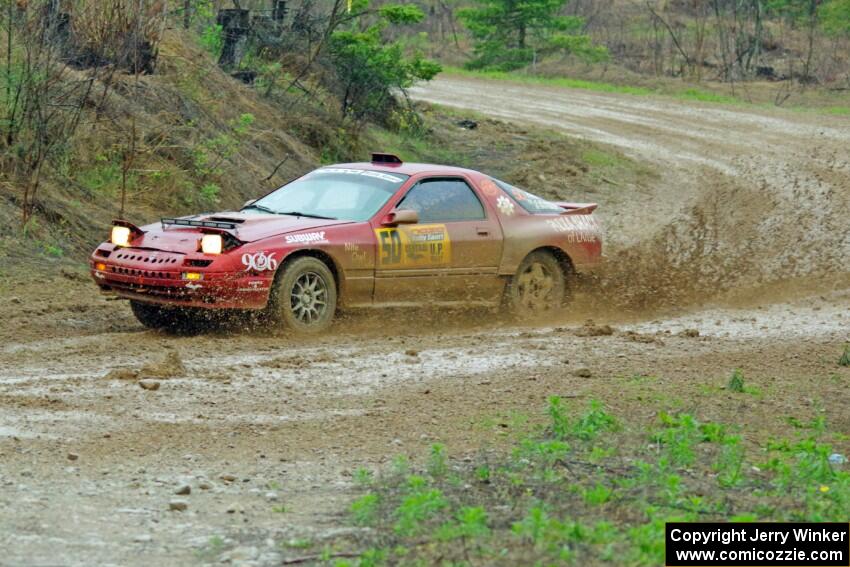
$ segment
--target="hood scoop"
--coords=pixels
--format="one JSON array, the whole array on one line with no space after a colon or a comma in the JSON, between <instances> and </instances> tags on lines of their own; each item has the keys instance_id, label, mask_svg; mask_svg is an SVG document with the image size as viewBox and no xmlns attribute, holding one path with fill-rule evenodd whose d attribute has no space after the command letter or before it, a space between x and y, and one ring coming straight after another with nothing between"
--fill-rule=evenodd
<instances>
[{"instance_id":1,"label":"hood scoop","mask_svg":"<svg viewBox=\"0 0 850 567\"><path fill-rule=\"evenodd\" d=\"M232 217L218 216L213 216L206 219L208 221L229 223L236 224L241 224L245 222L245 218Z\"/></svg>"},{"instance_id":2,"label":"hood scoop","mask_svg":"<svg viewBox=\"0 0 850 567\"><path fill-rule=\"evenodd\" d=\"M237 219L229 219L221 221L213 220L198 220L187 218L162 218L161 222L163 229L170 225L194 227L199 227L220 229L231 230L237 228L237 225L244 221Z\"/></svg>"}]
</instances>

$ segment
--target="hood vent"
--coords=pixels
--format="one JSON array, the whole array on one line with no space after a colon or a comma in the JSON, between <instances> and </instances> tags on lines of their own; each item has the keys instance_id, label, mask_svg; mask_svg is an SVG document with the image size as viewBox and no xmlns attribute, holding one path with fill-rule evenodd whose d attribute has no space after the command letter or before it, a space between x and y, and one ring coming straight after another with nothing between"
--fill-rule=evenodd
<instances>
[{"instance_id":1,"label":"hood vent","mask_svg":"<svg viewBox=\"0 0 850 567\"><path fill-rule=\"evenodd\" d=\"M245 222L245 218L235 218L219 216L208 217L207 221L220 222L230 223L241 224Z\"/></svg>"},{"instance_id":2,"label":"hood vent","mask_svg":"<svg viewBox=\"0 0 850 567\"><path fill-rule=\"evenodd\" d=\"M162 218L161 222L164 229L169 225L212 228L223 229L235 229L237 224L243 221L234 221L233 219L229 219L226 221L202 220L198 220L182 218Z\"/></svg>"}]
</instances>

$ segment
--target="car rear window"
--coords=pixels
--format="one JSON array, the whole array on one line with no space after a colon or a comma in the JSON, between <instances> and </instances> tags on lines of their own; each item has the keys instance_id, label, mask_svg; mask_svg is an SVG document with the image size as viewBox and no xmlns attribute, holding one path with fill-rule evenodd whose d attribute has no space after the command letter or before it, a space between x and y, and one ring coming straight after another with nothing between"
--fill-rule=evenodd
<instances>
[{"instance_id":1,"label":"car rear window","mask_svg":"<svg viewBox=\"0 0 850 567\"><path fill-rule=\"evenodd\" d=\"M513 186L503 181L494 178L490 178L521 207L528 212L534 214L561 214L565 210L556 204L522 189Z\"/></svg>"}]
</instances>

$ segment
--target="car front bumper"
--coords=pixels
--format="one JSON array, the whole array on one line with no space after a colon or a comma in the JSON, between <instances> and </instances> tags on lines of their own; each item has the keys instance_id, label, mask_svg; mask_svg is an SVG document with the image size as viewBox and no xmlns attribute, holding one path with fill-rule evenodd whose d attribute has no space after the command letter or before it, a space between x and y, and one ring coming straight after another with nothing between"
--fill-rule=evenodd
<instances>
[{"instance_id":1,"label":"car front bumper","mask_svg":"<svg viewBox=\"0 0 850 567\"><path fill-rule=\"evenodd\" d=\"M262 309L267 305L270 288L273 281L271 276L262 277L244 272L225 272L209 271L199 267L182 265L182 258L175 259L166 253L159 253L155 262L151 263L146 254L140 254L121 260L99 257L96 252L91 258L90 271L95 282L105 295L151 303L191 307L222 309Z\"/></svg>"}]
</instances>

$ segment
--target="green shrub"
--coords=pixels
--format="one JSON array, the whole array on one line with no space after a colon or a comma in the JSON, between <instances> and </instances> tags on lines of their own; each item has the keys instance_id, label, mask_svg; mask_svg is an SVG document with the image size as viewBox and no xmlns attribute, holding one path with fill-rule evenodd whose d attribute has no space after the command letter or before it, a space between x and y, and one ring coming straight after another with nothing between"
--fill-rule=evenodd
<instances>
[{"instance_id":1,"label":"green shrub","mask_svg":"<svg viewBox=\"0 0 850 567\"><path fill-rule=\"evenodd\" d=\"M200 39L200 45L217 60L220 56L224 45L223 30L222 26L218 24L212 24L203 29Z\"/></svg>"}]
</instances>

